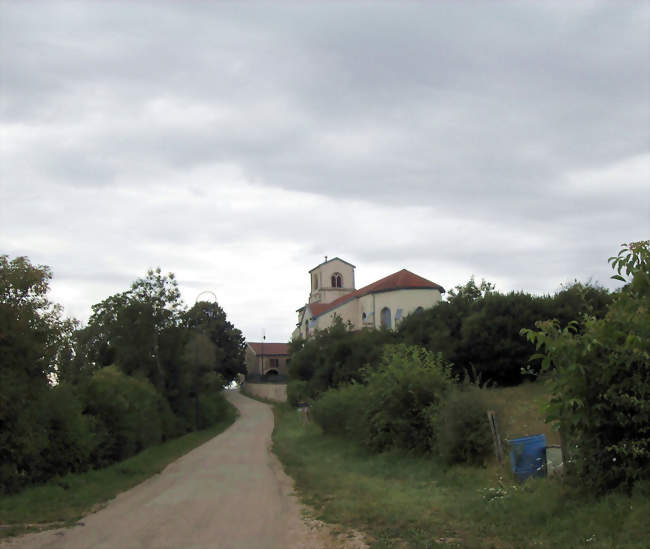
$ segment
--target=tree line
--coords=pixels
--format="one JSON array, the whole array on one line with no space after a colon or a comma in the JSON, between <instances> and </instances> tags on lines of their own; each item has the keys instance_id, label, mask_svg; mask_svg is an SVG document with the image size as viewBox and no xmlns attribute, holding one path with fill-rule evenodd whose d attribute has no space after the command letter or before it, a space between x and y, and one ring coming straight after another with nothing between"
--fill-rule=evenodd
<instances>
[{"instance_id":1,"label":"tree line","mask_svg":"<svg viewBox=\"0 0 650 549\"><path fill-rule=\"evenodd\" d=\"M241 332L228 321L225 312L217 303L200 301L189 308L183 304L174 274L163 274L160 269L150 270L123 292L113 295L94 305L87 325L83 327L75 320L64 318L62 307L47 299L52 272L48 266L34 265L25 257L10 258L4 254L0 258L0 492L14 492L31 483L44 481L54 476L104 466L132 455L148 446L212 424L226 413L226 404L220 390L240 373L245 373L244 342Z\"/></svg>"},{"instance_id":2,"label":"tree line","mask_svg":"<svg viewBox=\"0 0 650 549\"><path fill-rule=\"evenodd\" d=\"M455 377L482 384L506 386L519 384L539 371L539 364L529 364L529 358L535 351L535 345L519 334L522 328L533 329L537 320L554 318L563 324L588 314L600 318L604 316L613 297L607 289L598 285L575 282L562 288L553 295L536 296L525 292L502 293L496 290L494 284L484 281L477 283L473 277L468 282L451 290L447 299L436 306L407 316L394 331L367 329L355 333L338 318L328 329L320 331L308 339L299 338L291 343L290 377L294 382L294 394L298 388L312 398L329 388L353 381L360 382L362 368L367 364L377 364L381 358L383 345L401 343L418 346L440 355L446 361Z\"/></svg>"}]
</instances>

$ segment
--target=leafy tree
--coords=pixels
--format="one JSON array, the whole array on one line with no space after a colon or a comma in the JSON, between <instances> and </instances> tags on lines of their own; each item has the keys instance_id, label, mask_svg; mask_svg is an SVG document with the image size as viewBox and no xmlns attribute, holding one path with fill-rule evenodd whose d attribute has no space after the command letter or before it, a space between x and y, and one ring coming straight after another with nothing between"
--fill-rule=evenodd
<instances>
[{"instance_id":1,"label":"leafy tree","mask_svg":"<svg viewBox=\"0 0 650 549\"><path fill-rule=\"evenodd\" d=\"M571 321L565 328L556 320L539 322L536 330L522 330L529 340L542 352L532 357L542 359L542 372L551 372L552 398L547 411L547 420L557 424L570 444L571 471L583 484L598 490L606 490L622 485L631 488L637 480L650 480L650 240L624 245L619 254L609 260L618 273L612 277L626 283L615 296L604 318L584 316L584 329L579 333L577 321Z\"/></svg>"},{"instance_id":2,"label":"leafy tree","mask_svg":"<svg viewBox=\"0 0 650 549\"><path fill-rule=\"evenodd\" d=\"M43 467L42 453L48 448L48 428L47 417L50 382L57 370L58 364L68 356L67 342L71 332L72 322L63 319L61 307L49 301L47 295L52 274L49 267L32 265L26 257L20 257L10 260L6 254L0 257L0 490L9 491L17 489L31 479L42 475Z\"/></svg>"},{"instance_id":3,"label":"leafy tree","mask_svg":"<svg viewBox=\"0 0 650 549\"><path fill-rule=\"evenodd\" d=\"M314 396L330 388L354 381L362 381L361 369L368 364L377 364L381 359L384 345L394 341L395 337L394 333L387 330L375 330L365 329L355 332L337 316L331 326L324 330L317 331L313 336L307 339L299 338L290 343L290 356L289 377L293 380L306 380L305 394Z\"/></svg>"},{"instance_id":4,"label":"leafy tree","mask_svg":"<svg viewBox=\"0 0 650 549\"><path fill-rule=\"evenodd\" d=\"M519 335L522 328L532 329L537 320L547 318L558 318L562 323L587 312L602 318L612 297L607 290L598 286L576 282L563 288L553 296L535 296L522 292L499 293L492 283L484 281L477 285L472 277L465 285L456 286L447 301L420 313L410 315L399 325L398 338L405 343L419 345L440 353L453 364L454 374L462 378L466 376L475 382L489 382L501 385L512 385L520 383L526 376L522 372L534 347Z\"/></svg>"},{"instance_id":5,"label":"leafy tree","mask_svg":"<svg viewBox=\"0 0 650 549\"><path fill-rule=\"evenodd\" d=\"M245 341L240 330L227 320L226 314L218 304L204 301L199 301L185 315L185 325L195 332L199 333L214 345L213 361L209 369L221 375L228 382L233 380L240 374L246 374L245 357Z\"/></svg>"},{"instance_id":6,"label":"leafy tree","mask_svg":"<svg viewBox=\"0 0 650 549\"><path fill-rule=\"evenodd\" d=\"M161 356L161 336L180 326L183 307L177 282L173 273L164 276L158 268L149 270L144 278L137 279L128 291L116 294L93 306L93 312L86 327L79 335L79 348L85 353L91 368L98 368L116 363L128 374L145 375L159 391L164 388L165 374Z\"/></svg>"}]
</instances>

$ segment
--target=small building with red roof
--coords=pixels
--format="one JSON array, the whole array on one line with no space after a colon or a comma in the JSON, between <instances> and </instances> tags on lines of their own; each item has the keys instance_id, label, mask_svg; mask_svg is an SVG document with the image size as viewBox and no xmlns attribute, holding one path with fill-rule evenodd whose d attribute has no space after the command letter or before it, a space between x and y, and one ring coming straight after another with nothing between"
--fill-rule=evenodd
<instances>
[{"instance_id":1,"label":"small building with red roof","mask_svg":"<svg viewBox=\"0 0 650 549\"><path fill-rule=\"evenodd\" d=\"M292 337L309 337L314 331L328 328L337 316L357 330L365 328L381 328L394 329L401 320L409 314L435 306L440 303L444 288L436 283L403 269L359 289L355 289L354 266L337 257L322 263L309 271L311 288L308 302L298 310L298 323Z\"/></svg>"},{"instance_id":2,"label":"small building with red roof","mask_svg":"<svg viewBox=\"0 0 650 549\"><path fill-rule=\"evenodd\" d=\"M289 347L288 343L263 342L247 342L246 349L246 359L247 371L249 375L263 376L274 375L288 375Z\"/></svg>"}]
</instances>

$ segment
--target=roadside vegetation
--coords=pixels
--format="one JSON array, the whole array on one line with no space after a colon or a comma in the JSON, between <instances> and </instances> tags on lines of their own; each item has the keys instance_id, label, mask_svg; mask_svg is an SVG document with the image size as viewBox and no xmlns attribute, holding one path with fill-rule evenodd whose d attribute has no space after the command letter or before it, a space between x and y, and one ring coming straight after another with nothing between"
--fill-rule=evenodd
<instances>
[{"instance_id":1,"label":"roadside vegetation","mask_svg":"<svg viewBox=\"0 0 650 549\"><path fill-rule=\"evenodd\" d=\"M595 286L576 283L553 296L535 297L523 293L500 294L488 283L459 285L445 304L407 318L396 332L352 332L340 322L308 339L293 342L288 393L290 405L309 400L316 425L301 429L287 411L279 411L275 449L320 517L371 532L380 547L400 546L402 539L413 547L433 546L441 538L464 547L538 546L646 547L650 534L646 519L650 503L650 241L628 244L610 261L624 287L612 294ZM493 442L486 411L496 410L502 440L544 432L548 444L562 444L564 458L563 479L534 480L517 485L506 464L498 466L493 456Z\"/></svg>"},{"instance_id":2,"label":"roadside vegetation","mask_svg":"<svg viewBox=\"0 0 650 549\"><path fill-rule=\"evenodd\" d=\"M226 407L222 416L217 423L206 429L189 433L148 448L129 458L101 469L96 469L81 473L72 473L51 479L47 483L29 487L17 494L0 496L0 538L47 528L60 527L72 524L88 513L94 511L119 493L129 489L150 477L159 473L170 463L224 431L234 422L237 416L237 411L230 403L226 402Z\"/></svg>"},{"instance_id":3,"label":"roadside vegetation","mask_svg":"<svg viewBox=\"0 0 650 549\"><path fill-rule=\"evenodd\" d=\"M30 264L29 258L0 255L0 495L14 494L31 486L73 473L85 473L124 461L148 448L186 434L228 421L233 413L222 394L223 386L245 371L243 338L217 303L200 301L188 309L182 302L174 274L163 275L159 269L149 271L144 278L137 279L126 291L113 295L92 307L93 312L86 327L63 317L62 308L48 299L49 282L53 276L48 266Z\"/></svg>"},{"instance_id":4,"label":"roadside vegetation","mask_svg":"<svg viewBox=\"0 0 650 549\"><path fill-rule=\"evenodd\" d=\"M586 491L578 490L558 479L530 480L520 486L513 480L508 465L500 467L490 458L483 467L463 465L446 466L430 455L394 450L376 453L347 437L325 434L316 423L302 425L294 409L287 405L276 405L276 424L273 447L289 475L293 477L301 497L314 511L315 517L326 522L360 530L368 534L372 549L397 548L423 549L438 546L472 548L517 548L534 547L563 548L588 547L604 549L625 548L646 548L650 533L647 518L650 514L650 495L647 485L637 485L630 495L617 491L598 497ZM495 397L505 407L524 410L523 422L529 423L528 396L531 388L524 388L522 399L517 399L518 387ZM514 426L518 420L513 417L511 421Z\"/></svg>"}]
</instances>

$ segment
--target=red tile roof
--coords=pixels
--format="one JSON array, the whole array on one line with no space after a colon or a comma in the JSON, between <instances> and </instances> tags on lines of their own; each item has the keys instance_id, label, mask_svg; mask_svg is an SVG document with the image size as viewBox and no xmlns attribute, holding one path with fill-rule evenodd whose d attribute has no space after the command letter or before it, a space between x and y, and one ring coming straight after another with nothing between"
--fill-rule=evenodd
<instances>
[{"instance_id":1,"label":"red tile roof","mask_svg":"<svg viewBox=\"0 0 650 549\"><path fill-rule=\"evenodd\" d=\"M443 287L435 283L404 269L397 272L368 285L360 289L340 297L329 303L316 303L308 304L313 317L317 317L327 312L352 299L361 297L368 294L404 289L437 289L442 293L446 292Z\"/></svg>"},{"instance_id":2,"label":"red tile roof","mask_svg":"<svg viewBox=\"0 0 650 549\"><path fill-rule=\"evenodd\" d=\"M289 355L289 343L257 342L247 342L257 356L262 354L267 355Z\"/></svg>"}]
</instances>

